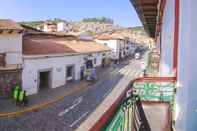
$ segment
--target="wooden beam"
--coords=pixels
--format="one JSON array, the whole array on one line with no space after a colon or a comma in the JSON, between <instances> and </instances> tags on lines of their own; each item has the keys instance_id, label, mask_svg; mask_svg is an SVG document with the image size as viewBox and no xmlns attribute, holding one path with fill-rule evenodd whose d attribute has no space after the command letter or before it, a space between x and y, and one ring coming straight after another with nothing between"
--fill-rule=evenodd
<instances>
[{"instance_id":1,"label":"wooden beam","mask_svg":"<svg viewBox=\"0 0 197 131\"><path fill-rule=\"evenodd\" d=\"M146 2L144 3L142 3L141 6L145 6L154 7L156 7L154 6L158 4L158 2L154 2L150 3Z\"/></svg>"},{"instance_id":2,"label":"wooden beam","mask_svg":"<svg viewBox=\"0 0 197 131\"><path fill-rule=\"evenodd\" d=\"M147 9L143 8L142 11L145 12L157 12L157 9L152 8L154 9Z\"/></svg>"}]
</instances>

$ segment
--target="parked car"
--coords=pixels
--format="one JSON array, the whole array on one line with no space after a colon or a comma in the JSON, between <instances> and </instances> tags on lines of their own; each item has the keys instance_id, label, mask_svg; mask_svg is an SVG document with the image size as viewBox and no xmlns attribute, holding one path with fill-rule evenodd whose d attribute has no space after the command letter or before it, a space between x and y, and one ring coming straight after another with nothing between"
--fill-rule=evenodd
<instances>
[{"instance_id":1,"label":"parked car","mask_svg":"<svg viewBox=\"0 0 197 131\"><path fill-rule=\"evenodd\" d=\"M141 58L139 57L141 57L139 52L136 52L135 55L135 59L137 60Z\"/></svg>"}]
</instances>

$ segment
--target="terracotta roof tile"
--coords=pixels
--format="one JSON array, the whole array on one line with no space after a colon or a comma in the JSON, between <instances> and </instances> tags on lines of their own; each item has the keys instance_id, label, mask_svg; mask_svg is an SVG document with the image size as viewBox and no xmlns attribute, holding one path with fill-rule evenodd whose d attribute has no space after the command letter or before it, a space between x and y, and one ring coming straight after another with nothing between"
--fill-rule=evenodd
<instances>
[{"instance_id":1,"label":"terracotta roof tile","mask_svg":"<svg viewBox=\"0 0 197 131\"><path fill-rule=\"evenodd\" d=\"M97 35L96 39L103 40L107 40L120 39L125 39L122 35L118 34L102 34L98 36Z\"/></svg>"},{"instance_id":2,"label":"terracotta roof tile","mask_svg":"<svg viewBox=\"0 0 197 131\"><path fill-rule=\"evenodd\" d=\"M0 19L0 30L23 30L23 28L17 23L11 20L7 19Z\"/></svg>"},{"instance_id":3,"label":"terracotta roof tile","mask_svg":"<svg viewBox=\"0 0 197 131\"><path fill-rule=\"evenodd\" d=\"M59 54L68 53L68 54L72 53L76 53L75 51L68 47L58 43L55 41L51 39L43 38L32 38L27 37L23 38L23 54L28 55L38 55L55 54Z\"/></svg>"},{"instance_id":4,"label":"terracotta roof tile","mask_svg":"<svg viewBox=\"0 0 197 131\"><path fill-rule=\"evenodd\" d=\"M66 37L59 37L55 36L51 37L48 36L46 37L34 34L32 37L32 35L28 36L28 35L23 38L23 54L28 55L38 55L49 54L68 53L80 53L78 54L89 53L98 52L109 51L110 49L110 48L104 45L96 43L97 42L92 41L75 39L76 38L69 36L72 38Z\"/></svg>"},{"instance_id":5,"label":"terracotta roof tile","mask_svg":"<svg viewBox=\"0 0 197 131\"><path fill-rule=\"evenodd\" d=\"M99 52L108 51L112 49L107 46L97 43L93 41L85 40L74 40L68 41L62 40L58 42L62 43L61 44L65 45L70 48L74 50L78 53L90 53Z\"/></svg>"}]
</instances>

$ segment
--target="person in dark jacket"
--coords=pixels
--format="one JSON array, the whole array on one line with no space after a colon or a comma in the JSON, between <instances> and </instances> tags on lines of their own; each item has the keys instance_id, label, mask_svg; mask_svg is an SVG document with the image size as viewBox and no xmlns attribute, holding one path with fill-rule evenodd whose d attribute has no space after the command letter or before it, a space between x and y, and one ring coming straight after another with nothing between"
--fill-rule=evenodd
<instances>
[{"instance_id":1,"label":"person in dark jacket","mask_svg":"<svg viewBox=\"0 0 197 131\"><path fill-rule=\"evenodd\" d=\"M28 101L27 99L26 92L25 90L21 90L19 94L19 101L20 105L24 106L27 105Z\"/></svg>"}]
</instances>

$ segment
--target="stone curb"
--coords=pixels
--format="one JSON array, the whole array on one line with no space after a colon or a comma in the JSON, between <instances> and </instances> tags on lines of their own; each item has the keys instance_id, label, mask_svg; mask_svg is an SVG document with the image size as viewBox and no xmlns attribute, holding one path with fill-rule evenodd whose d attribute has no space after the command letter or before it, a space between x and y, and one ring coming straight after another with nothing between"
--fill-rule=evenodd
<instances>
[{"instance_id":1,"label":"stone curb","mask_svg":"<svg viewBox=\"0 0 197 131\"><path fill-rule=\"evenodd\" d=\"M24 114L34 112L48 107L51 106L51 105L63 100L66 96L70 96L74 94L76 94L80 92L89 88L90 83L83 83L85 84L80 84L80 89L79 86L74 87L74 89L67 91L63 96L57 97L53 100L46 102L36 105L34 105L30 107L17 111L13 112L0 112L0 118L2 117L6 118L4 117L15 117L20 116Z\"/></svg>"}]
</instances>

